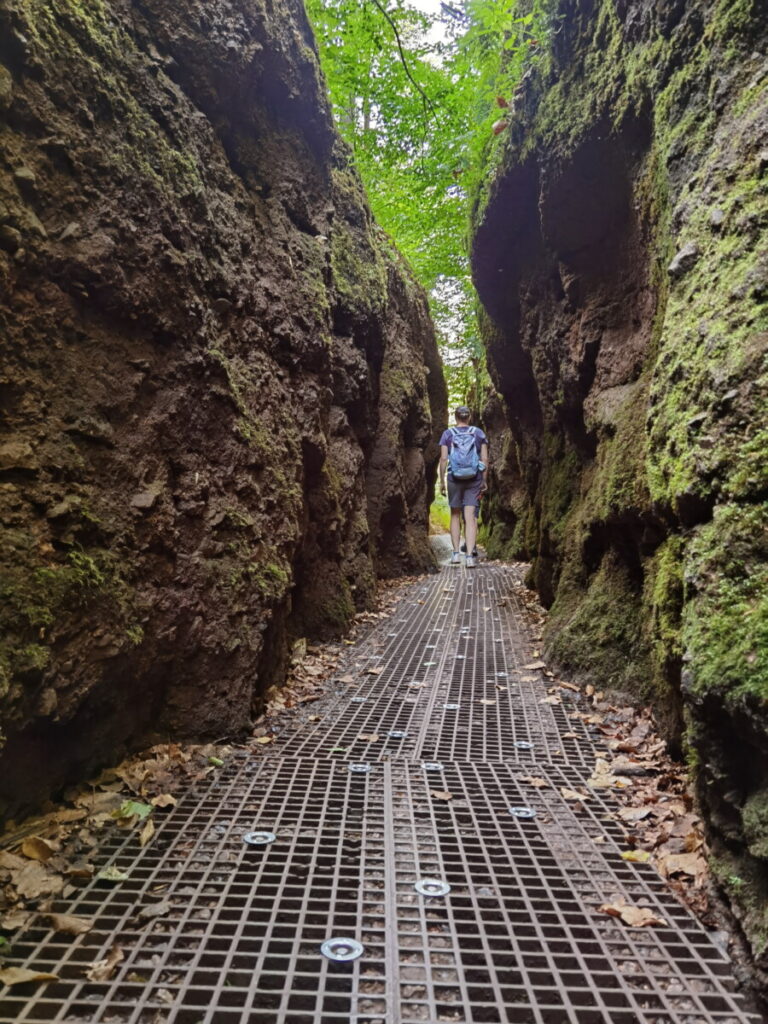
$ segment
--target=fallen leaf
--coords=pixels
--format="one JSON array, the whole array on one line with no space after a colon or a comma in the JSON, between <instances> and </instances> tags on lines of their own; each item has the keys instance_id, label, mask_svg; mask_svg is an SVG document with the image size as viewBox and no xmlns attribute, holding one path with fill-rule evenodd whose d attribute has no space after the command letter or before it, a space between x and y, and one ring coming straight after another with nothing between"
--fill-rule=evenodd
<instances>
[{"instance_id":1,"label":"fallen leaf","mask_svg":"<svg viewBox=\"0 0 768 1024\"><path fill-rule=\"evenodd\" d=\"M542 669L546 668L546 662L539 660L524 665L523 668L525 670L535 670Z\"/></svg>"},{"instance_id":2,"label":"fallen leaf","mask_svg":"<svg viewBox=\"0 0 768 1024\"><path fill-rule=\"evenodd\" d=\"M142 920L153 920L159 917L167 915L171 910L171 905L168 900L164 900L158 903L149 905L140 909L137 916Z\"/></svg>"},{"instance_id":3,"label":"fallen leaf","mask_svg":"<svg viewBox=\"0 0 768 1024\"><path fill-rule=\"evenodd\" d=\"M120 882L128 880L129 876L126 872L114 866L109 866L99 871L97 875L97 879L112 882Z\"/></svg>"},{"instance_id":4,"label":"fallen leaf","mask_svg":"<svg viewBox=\"0 0 768 1024\"><path fill-rule=\"evenodd\" d=\"M36 861L26 861L22 869L11 874L11 881L19 895L27 899L36 899L42 896L60 892L64 886L64 879L59 875L50 873L43 865Z\"/></svg>"},{"instance_id":5,"label":"fallen leaf","mask_svg":"<svg viewBox=\"0 0 768 1024\"><path fill-rule=\"evenodd\" d=\"M676 874L685 874L699 879L705 875L707 871L706 860L699 854L694 852L677 854L669 854L660 858L658 864L661 874L667 877Z\"/></svg>"},{"instance_id":6,"label":"fallen leaf","mask_svg":"<svg viewBox=\"0 0 768 1024\"><path fill-rule=\"evenodd\" d=\"M479 700L479 703L483 705L494 705L497 703L495 699L484 698Z\"/></svg>"},{"instance_id":7,"label":"fallen leaf","mask_svg":"<svg viewBox=\"0 0 768 1024\"><path fill-rule=\"evenodd\" d=\"M213 756L208 756L208 762L215 767L223 767L224 763L223 759Z\"/></svg>"},{"instance_id":8,"label":"fallen leaf","mask_svg":"<svg viewBox=\"0 0 768 1024\"><path fill-rule=\"evenodd\" d=\"M152 839L155 833L155 827L151 818L146 821L146 822L139 835L139 843L141 848L146 847Z\"/></svg>"},{"instance_id":9,"label":"fallen leaf","mask_svg":"<svg viewBox=\"0 0 768 1024\"><path fill-rule=\"evenodd\" d=\"M87 978L92 981L97 982L101 982L109 980L118 964L124 959L124 955L119 946L113 945L106 957L93 963L85 972Z\"/></svg>"},{"instance_id":10,"label":"fallen leaf","mask_svg":"<svg viewBox=\"0 0 768 1024\"><path fill-rule=\"evenodd\" d=\"M538 702L541 704L556 705L560 705L562 702L560 697L554 695L543 698Z\"/></svg>"},{"instance_id":11,"label":"fallen leaf","mask_svg":"<svg viewBox=\"0 0 768 1024\"><path fill-rule=\"evenodd\" d=\"M370 667L365 670L367 674L376 675L381 675L384 671L384 667Z\"/></svg>"},{"instance_id":12,"label":"fallen leaf","mask_svg":"<svg viewBox=\"0 0 768 1024\"><path fill-rule=\"evenodd\" d=\"M323 719L321 715L314 714L316 715L311 715L308 717L308 721L313 722L319 721Z\"/></svg>"},{"instance_id":13,"label":"fallen leaf","mask_svg":"<svg viewBox=\"0 0 768 1024\"><path fill-rule=\"evenodd\" d=\"M579 739L579 734L572 732L568 732L563 734L562 735L561 739Z\"/></svg>"},{"instance_id":14,"label":"fallen leaf","mask_svg":"<svg viewBox=\"0 0 768 1024\"><path fill-rule=\"evenodd\" d=\"M348 684L355 682L354 675L348 674L338 678L337 682Z\"/></svg>"},{"instance_id":15,"label":"fallen leaf","mask_svg":"<svg viewBox=\"0 0 768 1024\"><path fill-rule=\"evenodd\" d=\"M656 915L650 908L632 906L621 901L617 901L613 903L600 905L599 911L613 917L617 917L627 924L632 927L643 927L655 925L667 926L666 920Z\"/></svg>"},{"instance_id":16,"label":"fallen leaf","mask_svg":"<svg viewBox=\"0 0 768 1024\"><path fill-rule=\"evenodd\" d=\"M10 986L35 982L41 983L44 982L59 981L58 975L35 971L23 968L13 967L0 969L0 983Z\"/></svg>"},{"instance_id":17,"label":"fallen leaf","mask_svg":"<svg viewBox=\"0 0 768 1024\"><path fill-rule=\"evenodd\" d=\"M633 808L621 808L618 812L619 818L628 822L635 822L643 820L650 816L653 812L652 808L647 807Z\"/></svg>"},{"instance_id":18,"label":"fallen leaf","mask_svg":"<svg viewBox=\"0 0 768 1024\"><path fill-rule=\"evenodd\" d=\"M161 794L152 798L150 802L154 807L162 809L169 807L176 806L177 802L176 798L167 793L165 794Z\"/></svg>"},{"instance_id":19,"label":"fallen leaf","mask_svg":"<svg viewBox=\"0 0 768 1024\"><path fill-rule=\"evenodd\" d=\"M20 908L14 908L4 914L0 920L0 928L9 931L13 931L26 928L35 914L24 910Z\"/></svg>"},{"instance_id":20,"label":"fallen leaf","mask_svg":"<svg viewBox=\"0 0 768 1024\"><path fill-rule=\"evenodd\" d=\"M622 860L637 863L647 863L650 859L650 853L645 850L635 849L633 850L622 851L621 856Z\"/></svg>"},{"instance_id":21,"label":"fallen leaf","mask_svg":"<svg viewBox=\"0 0 768 1024\"><path fill-rule=\"evenodd\" d=\"M378 734L359 734L358 738L365 742L377 742L380 738Z\"/></svg>"},{"instance_id":22,"label":"fallen leaf","mask_svg":"<svg viewBox=\"0 0 768 1024\"><path fill-rule=\"evenodd\" d=\"M563 798L569 801L584 801L589 799L589 796L585 793L579 792L567 787L561 787L559 791Z\"/></svg>"},{"instance_id":23,"label":"fallen leaf","mask_svg":"<svg viewBox=\"0 0 768 1024\"><path fill-rule=\"evenodd\" d=\"M254 742L260 745L264 745L272 743L275 739L275 735L270 735L266 736L257 737Z\"/></svg>"},{"instance_id":24,"label":"fallen leaf","mask_svg":"<svg viewBox=\"0 0 768 1024\"><path fill-rule=\"evenodd\" d=\"M21 851L24 856L30 859L38 861L45 862L57 852L60 844L54 844L47 840L35 835L25 838L21 846Z\"/></svg>"},{"instance_id":25,"label":"fallen leaf","mask_svg":"<svg viewBox=\"0 0 768 1024\"><path fill-rule=\"evenodd\" d=\"M564 681L558 683L559 688L564 688L575 692L579 692L579 688L577 685Z\"/></svg>"},{"instance_id":26,"label":"fallen leaf","mask_svg":"<svg viewBox=\"0 0 768 1024\"><path fill-rule=\"evenodd\" d=\"M129 820L135 817L139 821L143 821L148 815L152 813L152 805L136 801L128 800L122 802L119 808L112 811L110 816L118 820Z\"/></svg>"},{"instance_id":27,"label":"fallen leaf","mask_svg":"<svg viewBox=\"0 0 768 1024\"><path fill-rule=\"evenodd\" d=\"M594 695L595 689L593 685L590 684L585 687L585 692L586 696L590 697Z\"/></svg>"},{"instance_id":28,"label":"fallen leaf","mask_svg":"<svg viewBox=\"0 0 768 1024\"><path fill-rule=\"evenodd\" d=\"M436 799L445 801L449 801L453 799L453 794L446 791L430 790L430 795Z\"/></svg>"},{"instance_id":29,"label":"fallen leaf","mask_svg":"<svg viewBox=\"0 0 768 1024\"><path fill-rule=\"evenodd\" d=\"M601 836L592 837L594 843L599 844L604 844L606 841L606 837L601 835Z\"/></svg>"},{"instance_id":30,"label":"fallen leaf","mask_svg":"<svg viewBox=\"0 0 768 1024\"><path fill-rule=\"evenodd\" d=\"M72 935L79 935L90 931L93 926L91 921L71 915L57 914L48 914L48 920L50 921L51 927L55 932L60 932Z\"/></svg>"},{"instance_id":31,"label":"fallen leaf","mask_svg":"<svg viewBox=\"0 0 768 1024\"><path fill-rule=\"evenodd\" d=\"M549 788L550 784L543 778L531 776L524 776L519 780L536 788Z\"/></svg>"}]
</instances>

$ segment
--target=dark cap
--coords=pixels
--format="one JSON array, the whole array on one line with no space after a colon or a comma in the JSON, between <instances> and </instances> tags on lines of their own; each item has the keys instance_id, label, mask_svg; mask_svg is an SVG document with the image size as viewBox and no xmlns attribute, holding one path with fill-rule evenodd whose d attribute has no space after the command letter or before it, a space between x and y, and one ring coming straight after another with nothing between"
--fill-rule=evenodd
<instances>
[{"instance_id":1,"label":"dark cap","mask_svg":"<svg viewBox=\"0 0 768 1024\"><path fill-rule=\"evenodd\" d=\"M471 417L471 410L466 406L461 405L455 409L455 416L463 419Z\"/></svg>"}]
</instances>

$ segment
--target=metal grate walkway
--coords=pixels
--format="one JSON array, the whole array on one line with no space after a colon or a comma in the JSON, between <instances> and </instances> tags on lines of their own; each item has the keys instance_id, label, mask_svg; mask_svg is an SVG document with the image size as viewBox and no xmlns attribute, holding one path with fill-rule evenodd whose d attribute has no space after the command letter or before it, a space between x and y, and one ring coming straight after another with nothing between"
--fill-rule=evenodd
<instances>
[{"instance_id":1,"label":"metal grate walkway","mask_svg":"<svg viewBox=\"0 0 768 1024\"><path fill-rule=\"evenodd\" d=\"M357 683L313 706L321 721L284 732L265 754L233 756L223 770L188 792L164 820L152 845L139 851L134 836L114 835L100 853L97 866L115 865L131 876L119 887L93 881L53 910L97 919L95 929L75 939L33 929L14 944L14 964L57 973L61 980L36 990L6 989L0 998L0 1021L108 1024L435 1024L442 1021L517 1024L734 1024L756 1020L735 990L728 961L650 866L622 861L623 834L610 796L596 790L582 805L561 798L560 787L583 787L602 748L579 717L577 696L564 694L559 705L542 704L548 681L536 663L520 610L521 583L513 569L487 566L470 573L455 568L412 586L394 614L372 631L347 664ZM666 927L630 928L596 911L600 904L622 897L662 915ZM320 954L320 945L334 935L362 942L364 954L352 963L333 963ZM118 943L125 956L112 980L97 984L84 979L84 969ZM137 912L164 898L170 902L169 914L145 924ZM253 829L270 830L277 839L264 847L247 846L242 836ZM423 878L451 886L444 896L423 896L413 886ZM532 808L536 817L515 817L509 807ZM533 772L551 786L539 789L526 780Z\"/></svg>"}]
</instances>

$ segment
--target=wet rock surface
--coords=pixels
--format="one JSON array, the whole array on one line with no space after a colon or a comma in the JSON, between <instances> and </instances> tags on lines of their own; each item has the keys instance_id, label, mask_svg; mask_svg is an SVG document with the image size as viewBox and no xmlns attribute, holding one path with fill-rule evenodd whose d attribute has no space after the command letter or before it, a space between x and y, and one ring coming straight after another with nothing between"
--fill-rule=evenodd
<instances>
[{"instance_id":1,"label":"wet rock surface","mask_svg":"<svg viewBox=\"0 0 768 1024\"><path fill-rule=\"evenodd\" d=\"M169 734L220 737L246 729L267 687L282 678L291 637L333 635L370 602L376 575L430 566L425 507L434 476L435 430L445 419L445 394L426 300L373 222L349 156L333 131L311 35L301 4L288 0L269 6L173 0L96 4L0 1L0 334L3 346L0 505L4 525L0 678L4 748L0 758L0 811L15 811L129 746Z\"/></svg>"},{"instance_id":2,"label":"wet rock surface","mask_svg":"<svg viewBox=\"0 0 768 1024\"><path fill-rule=\"evenodd\" d=\"M768 65L765 60L765 20L758 3L699 2L683 5L585 3L563 0L551 74L529 73L498 170L490 177L476 213L473 272L487 314L485 333L496 392L485 414L494 450L494 488L489 498L491 555L532 558L531 581L550 608L547 651L554 660L595 683L654 702L673 747L689 750L713 847L712 863L750 940L756 960L765 973L768 879L764 806L768 747L768 580L766 576L768 405L765 239L768 222L768 185L763 158L768 130Z\"/></svg>"}]
</instances>

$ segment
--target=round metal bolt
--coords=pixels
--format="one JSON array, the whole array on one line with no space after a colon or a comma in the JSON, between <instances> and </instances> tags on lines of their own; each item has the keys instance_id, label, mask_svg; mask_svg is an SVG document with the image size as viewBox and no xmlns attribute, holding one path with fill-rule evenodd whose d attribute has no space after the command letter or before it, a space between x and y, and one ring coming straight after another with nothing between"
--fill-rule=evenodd
<instances>
[{"instance_id":1,"label":"round metal bolt","mask_svg":"<svg viewBox=\"0 0 768 1024\"><path fill-rule=\"evenodd\" d=\"M369 763L349 763L348 768L349 772L357 774L362 774L370 772L373 766Z\"/></svg>"},{"instance_id":2,"label":"round metal bolt","mask_svg":"<svg viewBox=\"0 0 768 1024\"><path fill-rule=\"evenodd\" d=\"M277 839L276 834L269 831L253 831L243 835L243 840L247 845L254 846L262 846L269 845Z\"/></svg>"},{"instance_id":3,"label":"round metal bolt","mask_svg":"<svg viewBox=\"0 0 768 1024\"><path fill-rule=\"evenodd\" d=\"M520 819L532 819L536 817L536 813L535 809L529 807L515 806L511 806L509 809L509 813L513 816Z\"/></svg>"},{"instance_id":4,"label":"round metal bolt","mask_svg":"<svg viewBox=\"0 0 768 1024\"><path fill-rule=\"evenodd\" d=\"M408 732L401 730L391 730L388 734L389 738L399 739L403 739L408 737Z\"/></svg>"},{"instance_id":5,"label":"round metal bolt","mask_svg":"<svg viewBox=\"0 0 768 1024\"><path fill-rule=\"evenodd\" d=\"M424 878L414 884L414 889L422 895L429 897L439 897L447 895L451 890L450 885L444 881L438 879Z\"/></svg>"},{"instance_id":6,"label":"round metal bolt","mask_svg":"<svg viewBox=\"0 0 768 1024\"><path fill-rule=\"evenodd\" d=\"M336 962L349 962L358 959L364 953L364 947L360 942L351 938L339 937L337 938L331 938L322 943L320 950L323 955L330 960Z\"/></svg>"},{"instance_id":7,"label":"round metal bolt","mask_svg":"<svg viewBox=\"0 0 768 1024\"><path fill-rule=\"evenodd\" d=\"M533 743L528 741L516 741L514 744L515 748L522 750L529 750L533 749Z\"/></svg>"},{"instance_id":8,"label":"round metal bolt","mask_svg":"<svg viewBox=\"0 0 768 1024\"><path fill-rule=\"evenodd\" d=\"M428 771L443 771L443 764L440 762L423 762L422 765L423 770Z\"/></svg>"},{"instance_id":9,"label":"round metal bolt","mask_svg":"<svg viewBox=\"0 0 768 1024\"><path fill-rule=\"evenodd\" d=\"M448 710L460 710L460 705L456 703L443 703L443 709Z\"/></svg>"}]
</instances>

